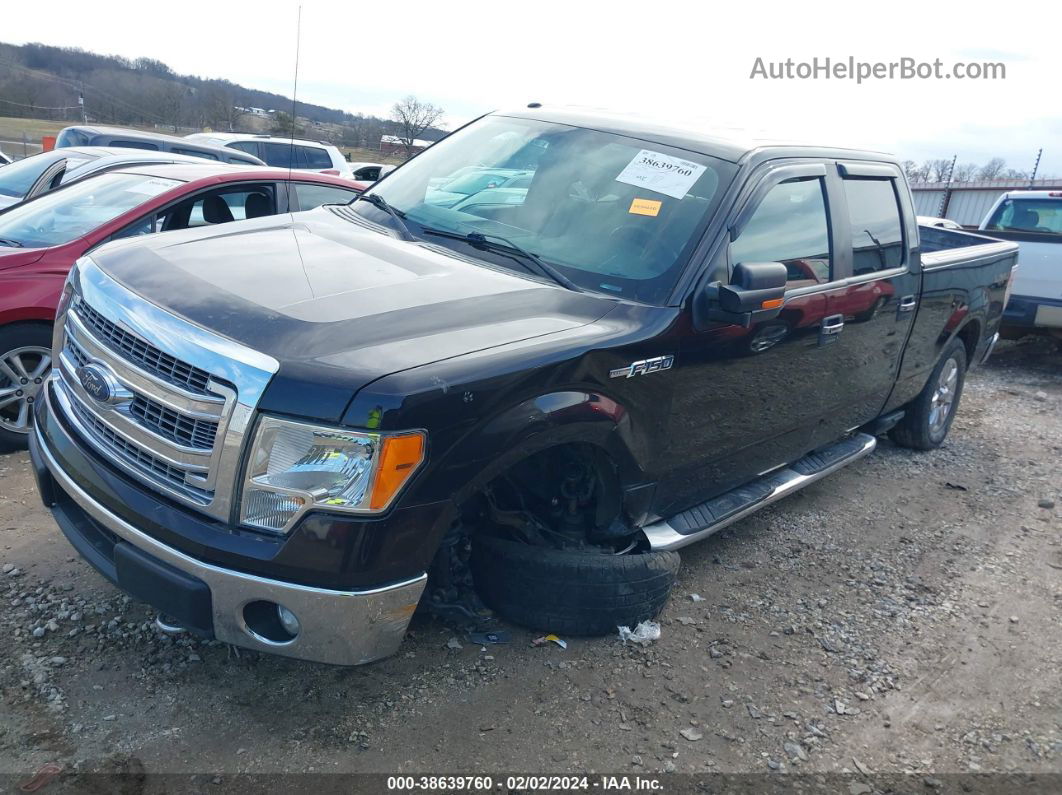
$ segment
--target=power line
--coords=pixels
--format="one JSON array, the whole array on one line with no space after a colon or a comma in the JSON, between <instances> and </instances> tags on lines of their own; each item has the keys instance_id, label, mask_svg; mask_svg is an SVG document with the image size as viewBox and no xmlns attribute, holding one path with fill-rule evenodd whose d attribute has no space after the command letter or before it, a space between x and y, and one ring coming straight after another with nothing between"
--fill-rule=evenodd
<instances>
[{"instance_id":1,"label":"power line","mask_svg":"<svg viewBox=\"0 0 1062 795\"><path fill-rule=\"evenodd\" d=\"M0 103L4 103L37 110L72 110L77 108L79 106L66 106L52 107L28 104L16 102L6 99L0 98Z\"/></svg>"},{"instance_id":2,"label":"power line","mask_svg":"<svg viewBox=\"0 0 1062 795\"><path fill-rule=\"evenodd\" d=\"M99 96L121 105L141 115L165 124L169 123L167 119L143 109L107 93L88 83L77 83L58 76L32 69L10 61L0 58L0 62L4 63L13 68L18 69L41 79L52 80L80 92L83 86L89 89Z\"/></svg>"}]
</instances>

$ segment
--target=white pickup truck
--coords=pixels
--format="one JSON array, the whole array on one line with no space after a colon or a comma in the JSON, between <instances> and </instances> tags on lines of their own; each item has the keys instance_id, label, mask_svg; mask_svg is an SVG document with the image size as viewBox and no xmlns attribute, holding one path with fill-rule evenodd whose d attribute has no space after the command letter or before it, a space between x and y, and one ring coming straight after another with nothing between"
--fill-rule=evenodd
<instances>
[{"instance_id":1,"label":"white pickup truck","mask_svg":"<svg viewBox=\"0 0 1062 795\"><path fill-rule=\"evenodd\" d=\"M1062 343L1062 191L1030 191L1005 192L988 213L979 229L996 238L1016 241L1020 243L1019 267L1014 271L1011 296L1005 310L1001 335L1007 338L1016 338L1029 333L1049 334Z\"/></svg>"}]
</instances>

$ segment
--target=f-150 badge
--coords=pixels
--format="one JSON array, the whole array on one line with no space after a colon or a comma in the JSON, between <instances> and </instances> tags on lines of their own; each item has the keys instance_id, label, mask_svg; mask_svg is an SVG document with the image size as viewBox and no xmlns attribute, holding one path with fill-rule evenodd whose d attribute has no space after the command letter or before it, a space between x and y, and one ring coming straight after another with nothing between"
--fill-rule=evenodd
<instances>
[{"instance_id":1,"label":"f-150 badge","mask_svg":"<svg viewBox=\"0 0 1062 795\"><path fill-rule=\"evenodd\" d=\"M674 355L667 355L636 361L625 367L613 369L609 371L610 378L624 377L628 378L639 375L666 370L672 367L674 359Z\"/></svg>"}]
</instances>

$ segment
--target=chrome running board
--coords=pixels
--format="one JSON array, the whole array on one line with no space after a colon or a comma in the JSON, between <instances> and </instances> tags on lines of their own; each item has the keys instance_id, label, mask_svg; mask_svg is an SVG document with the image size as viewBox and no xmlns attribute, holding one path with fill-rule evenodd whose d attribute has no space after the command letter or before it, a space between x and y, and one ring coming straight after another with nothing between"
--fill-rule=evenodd
<instances>
[{"instance_id":1,"label":"chrome running board","mask_svg":"<svg viewBox=\"0 0 1062 795\"><path fill-rule=\"evenodd\" d=\"M858 433L839 442L812 452L787 467L775 471L713 499L668 518L641 528L653 550L675 550L699 541L758 510L787 496L867 455L875 449L877 442L876 437L863 433Z\"/></svg>"}]
</instances>

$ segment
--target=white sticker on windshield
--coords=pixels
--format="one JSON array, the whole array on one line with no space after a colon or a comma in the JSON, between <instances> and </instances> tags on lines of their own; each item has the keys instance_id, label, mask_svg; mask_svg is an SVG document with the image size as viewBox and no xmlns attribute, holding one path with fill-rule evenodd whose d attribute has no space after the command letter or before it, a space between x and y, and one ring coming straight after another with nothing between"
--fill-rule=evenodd
<instances>
[{"instance_id":1,"label":"white sticker on windshield","mask_svg":"<svg viewBox=\"0 0 1062 795\"><path fill-rule=\"evenodd\" d=\"M182 183L178 180L162 178L154 178L129 186L126 190L130 192L152 196L158 195Z\"/></svg>"},{"instance_id":2,"label":"white sticker on windshield","mask_svg":"<svg viewBox=\"0 0 1062 795\"><path fill-rule=\"evenodd\" d=\"M641 150L615 179L620 182L646 189L681 200L705 170L707 166L649 150Z\"/></svg>"}]
</instances>

